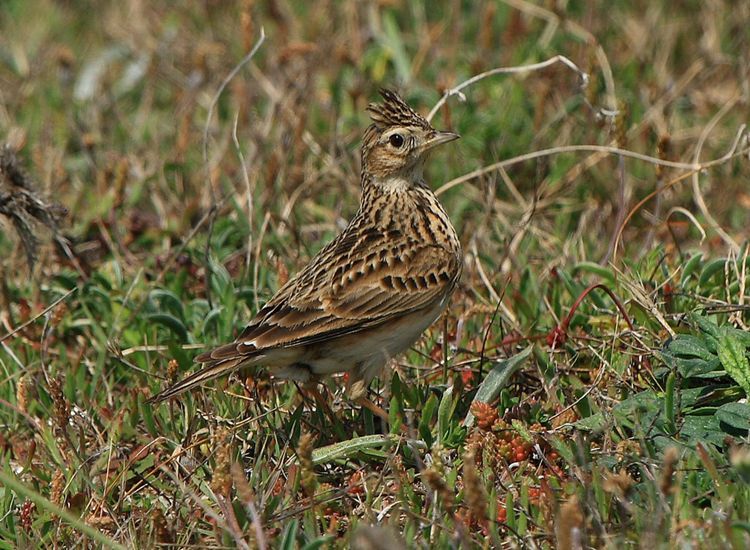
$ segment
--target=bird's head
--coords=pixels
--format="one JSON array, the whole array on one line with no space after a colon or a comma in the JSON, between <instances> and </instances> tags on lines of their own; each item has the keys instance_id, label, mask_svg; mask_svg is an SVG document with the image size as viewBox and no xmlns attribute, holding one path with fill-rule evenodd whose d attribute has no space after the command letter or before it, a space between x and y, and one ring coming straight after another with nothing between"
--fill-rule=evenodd
<instances>
[{"instance_id":1,"label":"bird's head","mask_svg":"<svg viewBox=\"0 0 750 550\"><path fill-rule=\"evenodd\" d=\"M428 121L408 106L400 96L391 90L380 89L384 101L380 103L371 103L367 108L373 122L365 132L362 147L362 164L364 172L378 179L391 179L396 178L410 180L414 175L421 176L422 167L429 151L439 145L457 139L458 135L451 132L441 132L432 127Z\"/></svg>"}]
</instances>

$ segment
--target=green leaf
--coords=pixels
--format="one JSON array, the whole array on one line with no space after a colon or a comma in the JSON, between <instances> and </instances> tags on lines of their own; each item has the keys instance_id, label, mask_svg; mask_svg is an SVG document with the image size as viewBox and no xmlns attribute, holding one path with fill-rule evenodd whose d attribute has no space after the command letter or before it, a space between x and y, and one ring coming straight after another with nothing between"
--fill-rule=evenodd
<instances>
[{"instance_id":1,"label":"green leaf","mask_svg":"<svg viewBox=\"0 0 750 550\"><path fill-rule=\"evenodd\" d=\"M664 421L661 415L663 411L662 398L653 391L647 390L629 397L613 407L611 416L600 412L591 416L578 421L574 425L580 430L597 431L605 428L611 417L618 425L632 430L638 425L645 427L655 427L661 431Z\"/></svg>"},{"instance_id":2,"label":"green leaf","mask_svg":"<svg viewBox=\"0 0 750 550\"><path fill-rule=\"evenodd\" d=\"M699 279L699 284L702 288L718 273L723 273L727 262L726 258L721 258L712 261L706 264L701 272Z\"/></svg>"},{"instance_id":3,"label":"green leaf","mask_svg":"<svg viewBox=\"0 0 750 550\"><path fill-rule=\"evenodd\" d=\"M441 441L448 433L452 417L456 407L457 401L453 399L453 391L454 387L450 386L445 391L441 399L438 409L438 440Z\"/></svg>"},{"instance_id":4,"label":"green leaf","mask_svg":"<svg viewBox=\"0 0 750 550\"><path fill-rule=\"evenodd\" d=\"M725 330L732 335L747 348L750 348L750 332L738 329L731 327L727 327Z\"/></svg>"},{"instance_id":5,"label":"green leaf","mask_svg":"<svg viewBox=\"0 0 750 550\"><path fill-rule=\"evenodd\" d=\"M706 361L702 359L695 358L689 359L676 359L679 374L684 378L698 377L701 378L712 378L725 376L725 373L717 356L711 361Z\"/></svg>"},{"instance_id":6,"label":"green leaf","mask_svg":"<svg viewBox=\"0 0 750 550\"><path fill-rule=\"evenodd\" d=\"M514 512L515 507L514 504L514 497L512 491L508 491L506 494L506 498L505 509L507 513L506 518L506 522L509 528L515 531L516 529L516 516Z\"/></svg>"},{"instance_id":7,"label":"green leaf","mask_svg":"<svg viewBox=\"0 0 750 550\"><path fill-rule=\"evenodd\" d=\"M159 309L168 311L184 319L184 314L182 300L171 291L164 289L153 289L149 295L150 300L156 304L158 304Z\"/></svg>"},{"instance_id":8,"label":"green leaf","mask_svg":"<svg viewBox=\"0 0 750 550\"><path fill-rule=\"evenodd\" d=\"M279 547L282 550L294 550L295 546L299 522L295 517L294 519L290 520L285 530L284 531L281 543Z\"/></svg>"},{"instance_id":9,"label":"green leaf","mask_svg":"<svg viewBox=\"0 0 750 550\"><path fill-rule=\"evenodd\" d=\"M202 325L201 332L205 333L209 332L209 328L212 323L218 323L221 319L221 313L223 312L224 308L220 306L214 308L206 314Z\"/></svg>"},{"instance_id":10,"label":"green leaf","mask_svg":"<svg viewBox=\"0 0 750 550\"><path fill-rule=\"evenodd\" d=\"M692 357L697 357L709 361L717 357L708 348L704 339L693 335L683 334L675 337L669 345L669 351L676 355Z\"/></svg>"},{"instance_id":11,"label":"green leaf","mask_svg":"<svg viewBox=\"0 0 750 550\"><path fill-rule=\"evenodd\" d=\"M390 426L390 434L399 434L402 425L401 414L401 408L399 399L395 395L391 398L388 413L389 418L388 422Z\"/></svg>"},{"instance_id":12,"label":"green leaf","mask_svg":"<svg viewBox=\"0 0 750 550\"><path fill-rule=\"evenodd\" d=\"M718 356L727 373L739 384L748 396L750 396L750 364L745 354L745 346L732 333L727 333L719 338L718 347Z\"/></svg>"},{"instance_id":13,"label":"green leaf","mask_svg":"<svg viewBox=\"0 0 750 550\"><path fill-rule=\"evenodd\" d=\"M391 435L376 434L358 437L323 447L315 449L312 454L313 464L317 465L327 463L341 459L350 458L359 452L384 446L395 440Z\"/></svg>"},{"instance_id":14,"label":"green leaf","mask_svg":"<svg viewBox=\"0 0 750 550\"><path fill-rule=\"evenodd\" d=\"M557 269L556 272L557 276L564 286L570 295L575 297L579 295L583 291L585 287L578 282L573 280L564 269ZM522 294L525 289L521 288ZM536 284L536 280L532 278L532 279ZM526 270L524 273L526 274Z\"/></svg>"},{"instance_id":15,"label":"green leaf","mask_svg":"<svg viewBox=\"0 0 750 550\"><path fill-rule=\"evenodd\" d=\"M690 275L696 271L700 265L703 258L702 253L697 253L690 258L685 264L681 278L681 282L684 283Z\"/></svg>"},{"instance_id":16,"label":"green leaf","mask_svg":"<svg viewBox=\"0 0 750 550\"><path fill-rule=\"evenodd\" d=\"M176 335L180 342L184 343L188 341L188 333L184 324L173 315L166 313L156 313L148 315L147 320L150 322L163 325Z\"/></svg>"},{"instance_id":17,"label":"green leaf","mask_svg":"<svg viewBox=\"0 0 750 550\"><path fill-rule=\"evenodd\" d=\"M573 452L566 442L555 436L553 436L547 440L550 444L567 463L571 464L575 464L576 460Z\"/></svg>"},{"instance_id":18,"label":"green leaf","mask_svg":"<svg viewBox=\"0 0 750 550\"><path fill-rule=\"evenodd\" d=\"M406 51L402 38L403 34L393 14L389 12L383 14L382 22L384 34L379 36L381 43L391 56L397 74L400 82L408 83L411 79L411 74L412 70L409 56Z\"/></svg>"},{"instance_id":19,"label":"green leaf","mask_svg":"<svg viewBox=\"0 0 750 550\"><path fill-rule=\"evenodd\" d=\"M142 393L139 392L137 397L138 407L142 414L145 426L147 430L153 437L157 437L159 433L153 414L153 405L147 405L145 402L145 398Z\"/></svg>"},{"instance_id":20,"label":"green leaf","mask_svg":"<svg viewBox=\"0 0 750 550\"><path fill-rule=\"evenodd\" d=\"M684 334L676 337L669 345L666 351L656 352L657 356L672 368L676 368L683 378L697 377L710 378L725 375L715 351L715 343L712 336L705 333L699 336Z\"/></svg>"},{"instance_id":21,"label":"green leaf","mask_svg":"<svg viewBox=\"0 0 750 550\"><path fill-rule=\"evenodd\" d=\"M0 486L2 486L7 495L8 489L11 495L15 493L24 497L35 504L40 509L59 516L62 521L67 523L72 527L80 531L98 543L104 548L120 549L125 550L125 547L120 544L95 528L89 525L81 518L77 516L66 508L62 508L53 503L30 487L23 483L10 473L0 468Z\"/></svg>"},{"instance_id":22,"label":"green leaf","mask_svg":"<svg viewBox=\"0 0 750 550\"><path fill-rule=\"evenodd\" d=\"M526 425L519 420L513 419L511 423L513 427L517 432L526 442L531 443L535 443L535 438L527 428Z\"/></svg>"},{"instance_id":23,"label":"green leaf","mask_svg":"<svg viewBox=\"0 0 750 550\"><path fill-rule=\"evenodd\" d=\"M574 275L579 271L590 273L600 278L610 286L615 286L615 276L611 269L596 263L587 261L577 263L573 268L573 273Z\"/></svg>"},{"instance_id":24,"label":"green leaf","mask_svg":"<svg viewBox=\"0 0 750 550\"><path fill-rule=\"evenodd\" d=\"M702 385L698 387L682 389L679 393L679 403L683 411L687 408L693 407L700 403L710 391L710 386L706 385ZM714 397L708 397L709 401L714 401Z\"/></svg>"},{"instance_id":25,"label":"green leaf","mask_svg":"<svg viewBox=\"0 0 750 550\"><path fill-rule=\"evenodd\" d=\"M736 403L728 403L719 407L716 412L716 417L719 421L741 430L750 430L750 404L746 403Z\"/></svg>"},{"instance_id":26,"label":"green leaf","mask_svg":"<svg viewBox=\"0 0 750 550\"><path fill-rule=\"evenodd\" d=\"M430 424L438 407L438 399L434 393L430 395L430 396L424 406L418 428L420 435L426 442L428 446L431 446L433 438L430 428Z\"/></svg>"},{"instance_id":27,"label":"green leaf","mask_svg":"<svg viewBox=\"0 0 750 550\"><path fill-rule=\"evenodd\" d=\"M304 546L302 550L316 550L333 541L334 537L333 535L324 535L308 543Z\"/></svg>"},{"instance_id":28,"label":"green leaf","mask_svg":"<svg viewBox=\"0 0 750 550\"><path fill-rule=\"evenodd\" d=\"M653 390L645 390L626 399L615 405L614 410L622 416L630 416L634 414L645 414L649 415L657 413L661 411L661 399Z\"/></svg>"},{"instance_id":29,"label":"green leaf","mask_svg":"<svg viewBox=\"0 0 750 550\"><path fill-rule=\"evenodd\" d=\"M698 415L689 415L684 418L680 431L680 438L689 444L704 443L710 443L721 447L727 434L720 428L718 420L715 415L706 416Z\"/></svg>"},{"instance_id":30,"label":"green leaf","mask_svg":"<svg viewBox=\"0 0 750 550\"><path fill-rule=\"evenodd\" d=\"M703 332L717 339L722 335L722 330L718 326L714 320L714 319L706 316L698 315L692 315L691 318L699 327Z\"/></svg>"},{"instance_id":31,"label":"green leaf","mask_svg":"<svg viewBox=\"0 0 750 550\"><path fill-rule=\"evenodd\" d=\"M667 378L664 400L664 415L666 419L666 429L671 434L675 432L675 419L676 415L675 408L675 389L676 377L674 372L670 372Z\"/></svg>"},{"instance_id":32,"label":"green leaf","mask_svg":"<svg viewBox=\"0 0 750 550\"><path fill-rule=\"evenodd\" d=\"M403 397L402 384L399 376L397 372L394 372L391 381L391 392L392 396L401 402L403 402Z\"/></svg>"},{"instance_id":33,"label":"green leaf","mask_svg":"<svg viewBox=\"0 0 750 550\"><path fill-rule=\"evenodd\" d=\"M502 389L508 382L515 372L520 369L524 362L529 357L534 347L530 346L507 360L496 362L495 366L488 372L486 377L482 382L474 398L476 402L490 403L496 399ZM464 426L469 427L473 426L474 418L473 414L469 412L464 421Z\"/></svg>"},{"instance_id":34,"label":"green leaf","mask_svg":"<svg viewBox=\"0 0 750 550\"><path fill-rule=\"evenodd\" d=\"M209 264L211 276L212 290L221 296L234 296L234 287L231 275L222 264L212 259Z\"/></svg>"},{"instance_id":35,"label":"green leaf","mask_svg":"<svg viewBox=\"0 0 750 550\"><path fill-rule=\"evenodd\" d=\"M597 413L587 417L579 420L574 423L574 426L578 429L586 431L598 431L604 428L607 423L605 418L602 413Z\"/></svg>"}]
</instances>

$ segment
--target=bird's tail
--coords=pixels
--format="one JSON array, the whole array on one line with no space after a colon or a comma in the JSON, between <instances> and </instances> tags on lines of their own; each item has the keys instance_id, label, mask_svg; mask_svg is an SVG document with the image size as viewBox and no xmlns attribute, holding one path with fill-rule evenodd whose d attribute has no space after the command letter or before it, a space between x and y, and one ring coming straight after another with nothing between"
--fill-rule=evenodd
<instances>
[{"instance_id":1,"label":"bird's tail","mask_svg":"<svg viewBox=\"0 0 750 550\"><path fill-rule=\"evenodd\" d=\"M236 370L240 365L248 359L247 357L234 357L216 361L204 367L161 392L147 401L147 403L158 403L179 395L192 389L199 385L217 378Z\"/></svg>"}]
</instances>

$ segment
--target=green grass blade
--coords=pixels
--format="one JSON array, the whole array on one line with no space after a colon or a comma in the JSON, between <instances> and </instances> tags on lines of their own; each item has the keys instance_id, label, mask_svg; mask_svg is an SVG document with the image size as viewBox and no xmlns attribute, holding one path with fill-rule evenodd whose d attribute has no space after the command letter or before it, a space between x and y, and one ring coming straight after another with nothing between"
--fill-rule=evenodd
<instances>
[{"instance_id":1,"label":"green grass blade","mask_svg":"<svg viewBox=\"0 0 750 550\"><path fill-rule=\"evenodd\" d=\"M0 483L4 485L17 494L23 496L33 502L40 508L44 509L53 514L57 515L76 529L90 537L107 548L111 548L119 550L125 550L125 547L119 544L115 541L104 534L85 523L85 521L66 510L54 504L44 497L5 472L0 470Z\"/></svg>"}]
</instances>

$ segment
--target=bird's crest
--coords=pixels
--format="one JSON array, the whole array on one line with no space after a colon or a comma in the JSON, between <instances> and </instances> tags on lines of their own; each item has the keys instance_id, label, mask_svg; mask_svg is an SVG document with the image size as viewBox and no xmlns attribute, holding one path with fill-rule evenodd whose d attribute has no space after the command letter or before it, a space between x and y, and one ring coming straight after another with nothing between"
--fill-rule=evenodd
<instances>
[{"instance_id":1,"label":"bird's crest","mask_svg":"<svg viewBox=\"0 0 750 550\"><path fill-rule=\"evenodd\" d=\"M379 91L384 101L381 103L370 103L367 108L374 125L380 130L392 126L416 126L431 130L431 126L427 120L416 112L394 91L382 87Z\"/></svg>"}]
</instances>

